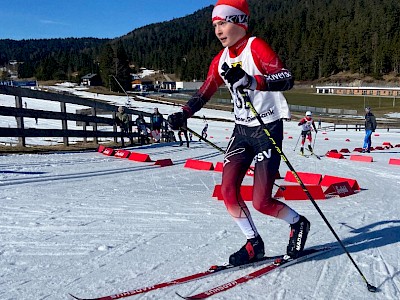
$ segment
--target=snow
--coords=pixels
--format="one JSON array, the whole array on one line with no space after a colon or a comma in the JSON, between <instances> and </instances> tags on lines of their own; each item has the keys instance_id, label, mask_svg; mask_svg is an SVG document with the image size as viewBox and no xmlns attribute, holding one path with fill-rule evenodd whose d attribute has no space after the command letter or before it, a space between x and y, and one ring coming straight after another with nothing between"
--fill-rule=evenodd
<instances>
[{"instance_id":1,"label":"snow","mask_svg":"<svg viewBox=\"0 0 400 300\"><path fill-rule=\"evenodd\" d=\"M41 299L69 299L68 293L86 297L97 297L147 286L207 269L211 265L226 262L229 255L244 245L244 237L227 212L222 202L212 197L214 186L221 183L221 172L184 169L185 161L189 158L221 163L224 157L214 148L194 138L189 148L179 147L177 143L148 145L126 149L147 154L154 160L170 158L175 165L165 167L106 156L98 152L10 155L0 156L0 200L1 206L0 229L0 264L1 272L0 299L8 300ZM342 198L335 197L316 202L344 244L356 243L347 248L367 280L380 289L376 294L368 292L365 283L343 250L339 249L300 264L288 267L216 295L212 299L393 299L400 299L400 220L399 216L400 166L388 164L389 158L400 158L400 148L373 151L369 155L373 157L374 163L351 161L347 153L344 159L302 157L294 150L300 131L295 120L285 123L284 152L297 172L310 172L356 179L361 188L361 192ZM208 278L131 297L126 299L177 299L175 292L186 295L199 292L229 281L254 270L250 269L216 275ZM254 220L265 243L267 255L278 255L285 251L289 233L289 226L282 221L260 214L251 207ZM307 201L286 201L292 207L312 221L307 246L339 245L311 202ZM335 149L362 147L364 132L343 131L318 132L315 146L317 154L324 155L328 150ZM228 112L203 109L198 116L225 118L226 122L209 121L208 133L211 141L224 149L233 127L233 116ZM400 144L400 132L378 129L372 140L374 147L388 141L393 145ZM156 105L165 116L179 109L173 106L133 101L132 105L150 113ZM53 103L27 99L28 108L57 109ZM199 133L204 125L202 119L190 119L188 126ZM119 104L125 103L126 97L91 95ZM13 105L14 98L0 94L1 105ZM13 126L14 119L1 117L0 126ZM52 128L56 124L39 119L40 126ZM289 168L282 161L280 172L283 177ZM252 177L245 177L244 184L252 184ZM87 91L77 91L81 96L90 96ZM281 178L276 184L285 184ZM43 143L33 139L31 143Z\"/></svg>"}]
</instances>

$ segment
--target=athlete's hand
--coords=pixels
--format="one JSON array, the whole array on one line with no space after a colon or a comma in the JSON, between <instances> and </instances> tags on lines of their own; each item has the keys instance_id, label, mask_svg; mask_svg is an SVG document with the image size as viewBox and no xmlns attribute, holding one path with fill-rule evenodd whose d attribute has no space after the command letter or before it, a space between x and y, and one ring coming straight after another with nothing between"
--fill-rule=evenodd
<instances>
[{"instance_id":1,"label":"athlete's hand","mask_svg":"<svg viewBox=\"0 0 400 300\"><path fill-rule=\"evenodd\" d=\"M253 77L249 75L238 65L234 67L230 68L220 74L228 81L228 82L231 86L233 91L241 90L246 89L255 90L256 88L257 83L254 77Z\"/></svg>"},{"instance_id":2,"label":"athlete's hand","mask_svg":"<svg viewBox=\"0 0 400 300\"><path fill-rule=\"evenodd\" d=\"M172 130L178 130L182 127L183 127L186 122L187 118L186 112L183 110L184 111L177 112L172 114L168 116L168 122Z\"/></svg>"}]
</instances>

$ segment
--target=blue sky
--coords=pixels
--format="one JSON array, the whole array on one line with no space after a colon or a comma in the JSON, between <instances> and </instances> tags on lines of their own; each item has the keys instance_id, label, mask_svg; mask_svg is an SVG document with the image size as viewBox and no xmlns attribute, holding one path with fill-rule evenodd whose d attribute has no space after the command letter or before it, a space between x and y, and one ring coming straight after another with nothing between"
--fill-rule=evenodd
<instances>
[{"instance_id":1,"label":"blue sky","mask_svg":"<svg viewBox=\"0 0 400 300\"><path fill-rule=\"evenodd\" d=\"M12 39L16 40L27 39L82 37L113 38L121 36L137 28L154 23L170 20L188 15L204 7L215 4L217 0L146 0L31 0L0 0L0 39Z\"/></svg>"}]
</instances>

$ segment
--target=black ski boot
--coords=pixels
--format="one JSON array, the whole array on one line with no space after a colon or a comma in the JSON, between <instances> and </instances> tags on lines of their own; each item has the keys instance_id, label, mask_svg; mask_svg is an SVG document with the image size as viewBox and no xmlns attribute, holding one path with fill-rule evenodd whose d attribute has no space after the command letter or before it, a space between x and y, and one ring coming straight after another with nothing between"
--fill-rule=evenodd
<instances>
[{"instance_id":1,"label":"black ski boot","mask_svg":"<svg viewBox=\"0 0 400 300\"><path fill-rule=\"evenodd\" d=\"M310 152L313 152L313 149L311 145L308 145L308 148Z\"/></svg>"},{"instance_id":2,"label":"black ski boot","mask_svg":"<svg viewBox=\"0 0 400 300\"><path fill-rule=\"evenodd\" d=\"M299 221L295 223L290 225L291 228L289 242L287 248L287 255L289 255L292 259L297 258L304 248L309 230L310 230L310 223L304 216L300 216L300 217Z\"/></svg>"},{"instance_id":3,"label":"black ski boot","mask_svg":"<svg viewBox=\"0 0 400 300\"><path fill-rule=\"evenodd\" d=\"M300 151L301 155L304 155L304 148L302 147L301 146Z\"/></svg>"},{"instance_id":4,"label":"black ski boot","mask_svg":"<svg viewBox=\"0 0 400 300\"><path fill-rule=\"evenodd\" d=\"M238 251L232 254L229 258L229 263L234 266L242 265L251 262L255 261L264 257L264 245L263 241L260 236L256 236L255 238L248 239L245 245Z\"/></svg>"}]
</instances>

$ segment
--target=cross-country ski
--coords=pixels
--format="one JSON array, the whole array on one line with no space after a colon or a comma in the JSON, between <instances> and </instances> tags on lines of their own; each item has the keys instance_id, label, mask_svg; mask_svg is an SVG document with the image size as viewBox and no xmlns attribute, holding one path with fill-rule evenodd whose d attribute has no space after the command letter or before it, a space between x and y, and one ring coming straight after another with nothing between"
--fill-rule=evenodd
<instances>
[{"instance_id":1,"label":"cross-country ski","mask_svg":"<svg viewBox=\"0 0 400 300\"><path fill-rule=\"evenodd\" d=\"M284 257L277 259L272 263L257 270L249 273L232 281L224 283L218 286L212 288L208 290L194 295L188 296L183 296L178 293L176 294L181 298L190 300L195 299L204 299L214 295L228 290L236 286L265 275L283 267L287 267L294 264L310 259L314 257L322 254L333 249L334 248L322 248L318 249L306 249L298 258L294 259L286 259Z\"/></svg>"}]
</instances>

